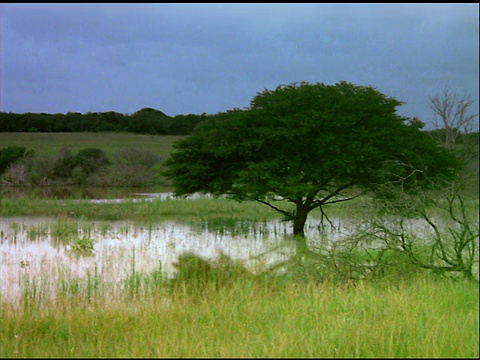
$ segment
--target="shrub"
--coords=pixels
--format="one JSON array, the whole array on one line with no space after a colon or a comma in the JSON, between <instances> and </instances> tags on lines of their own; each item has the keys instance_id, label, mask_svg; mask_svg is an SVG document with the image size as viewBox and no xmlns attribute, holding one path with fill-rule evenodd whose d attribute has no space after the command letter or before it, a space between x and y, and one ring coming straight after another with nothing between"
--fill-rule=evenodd
<instances>
[{"instance_id":1,"label":"shrub","mask_svg":"<svg viewBox=\"0 0 480 360\"><path fill-rule=\"evenodd\" d=\"M73 173L74 168L77 166L77 160L75 156L71 152L70 148L63 148L60 152L60 156L56 159L53 171L53 176L56 178L66 179L67 178L71 178Z\"/></svg>"},{"instance_id":2,"label":"shrub","mask_svg":"<svg viewBox=\"0 0 480 360\"><path fill-rule=\"evenodd\" d=\"M103 181L109 185L122 186L144 186L153 182L156 174L155 165L159 164L161 159L158 155L151 151L140 149L125 149L114 154L109 174Z\"/></svg>"},{"instance_id":3,"label":"shrub","mask_svg":"<svg viewBox=\"0 0 480 360\"><path fill-rule=\"evenodd\" d=\"M184 291L188 294L193 295L201 295L206 288L213 286L217 289L221 287L233 285L237 281L241 279L253 279L256 277L238 261L235 261L222 253L216 261L208 261L203 259L196 255L189 253L180 255L177 262L173 264L177 271L176 277L171 281L172 289Z\"/></svg>"},{"instance_id":4,"label":"shrub","mask_svg":"<svg viewBox=\"0 0 480 360\"><path fill-rule=\"evenodd\" d=\"M110 163L109 159L107 158L106 154L103 150L96 148L87 148L79 151L75 157L74 160L79 167L81 168L82 174L79 174L81 178L85 179Z\"/></svg>"},{"instance_id":5,"label":"shrub","mask_svg":"<svg viewBox=\"0 0 480 360\"><path fill-rule=\"evenodd\" d=\"M27 151L26 147L20 146L10 146L0 149L0 174L3 174L8 168L10 166L19 160L25 157L34 157L34 151L32 150Z\"/></svg>"}]
</instances>

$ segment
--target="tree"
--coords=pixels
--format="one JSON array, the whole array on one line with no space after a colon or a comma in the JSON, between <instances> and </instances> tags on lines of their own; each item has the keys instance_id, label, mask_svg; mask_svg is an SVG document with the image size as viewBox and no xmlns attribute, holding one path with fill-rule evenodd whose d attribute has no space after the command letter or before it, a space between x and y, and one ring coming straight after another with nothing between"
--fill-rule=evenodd
<instances>
[{"instance_id":1,"label":"tree","mask_svg":"<svg viewBox=\"0 0 480 360\"><path fill-rule=\"evenodd\" d=\"M457 94L450 91L448 87L446 87L441 94L438 94L430 98L429 106L436 116L436 129L438 130L443 129L443 135L440 131L441 139L449 149L453 150L459 136L471 133L476 130L478 132L478 125L475 127L478 114L470 113L470 108L474 101L471 97L466 95L460 96Z\"/></svg>"},{"instance_id":2,"label":"tree","mask_svg":"<svg viewBox=\"0 0 480 360\"><path fill-rule=\"evenodd\" d=\"M128 130L135 133L148 134L165 134L165 129L164 122L171 118L162 112L158 110L150 108L144 108L132 114L129 118Z\"/></svg>"},{"instance_id":3,"label":"tree","mask_svg":"<svg viewBox=\"0 0 480 360\"><path fill-rule=\"evenodd\" d=\"M283 214L292 221L294 235L304 236L304 226L309 213L318 207L323 213L325 205L349 200L367 191L376 191L388 184L404 191L412 191L419 186L424 188L433 184L436 179L453 179L458 166L455 157L422 130L424 123L396 115L396 108L402 102L382 94L372 87L360 86L345 82L332 85L303 83L278 86L275 90L266 90L256 95L247 109L236 109L210 116L196 127L191 136L176 143L170 158L165 163L167 169L164 175L171 180L177 196L200 192L218 195L225 194L238 200L256 200ZM293 210L286 210L274 204L278 198L294 205Z\"/></svg>"}]
</instances>

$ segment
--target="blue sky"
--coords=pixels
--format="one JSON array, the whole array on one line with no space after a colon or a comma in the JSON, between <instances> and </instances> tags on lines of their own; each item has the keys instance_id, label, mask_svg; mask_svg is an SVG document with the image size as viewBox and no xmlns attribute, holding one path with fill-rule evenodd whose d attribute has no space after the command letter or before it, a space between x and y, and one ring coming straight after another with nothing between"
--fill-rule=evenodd
<instances>
[{"instance_id":1,"label":"blue sky","mask_svg":"<svg viewBox=\"0 0 480 360\"><path fill-rule=\"evenodd\" d=\"M428 106L429 98L449 87L451 91L479 99L479 4L290 4L286 3L272 4L151 4L71 4L0 4L1 34L1 111L18 113L31 112L37 113L98 112L113 111L128 114L146 107L152 107L172 116L179 114L211 114L231 109L248 107L257 92L294 82L335 84L341 80L369 86L406 103L397 110L401 115L418 117L429 125L433 123L434 115Z\"/></svg>"}]
</instances>

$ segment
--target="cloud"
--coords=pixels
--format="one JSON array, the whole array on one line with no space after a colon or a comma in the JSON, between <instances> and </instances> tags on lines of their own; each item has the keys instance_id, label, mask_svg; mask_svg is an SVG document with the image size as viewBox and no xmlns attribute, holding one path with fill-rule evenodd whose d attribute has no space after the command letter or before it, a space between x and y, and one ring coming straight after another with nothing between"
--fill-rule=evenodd
<instances>
[{"instance_id":1,"label":"cloud","mask_svg":"<svg viewBox=\"0 0 480 360\"><path fill-rule=\"evenodd\" d=\"M479 31L478 4L278 4L0 4L2 20L2 110L16 112L114 111L132 113L144 107L153 107L171 115L191 113L213 113L247 105L257 92L283 84L302 81L332 83L344 80L363 85L371 85L388 95L408 103L400 111L409 116L418 116L425 121L431 116L427 106L428 99L448 85L452 90L478 98Z\"/></svg>"}]
</instances>

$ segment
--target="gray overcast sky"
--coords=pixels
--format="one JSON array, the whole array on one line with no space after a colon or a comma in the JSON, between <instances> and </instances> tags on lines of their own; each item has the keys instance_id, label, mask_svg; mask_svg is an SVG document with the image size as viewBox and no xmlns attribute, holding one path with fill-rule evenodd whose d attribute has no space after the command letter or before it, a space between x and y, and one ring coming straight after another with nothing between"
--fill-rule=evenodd
<instances>
[{"instance_id":1,"label":"gray overcast sky","mask_svg":"<svg viewBox=\"0 0 480 360\"><path fill-rule=\"evenodd\" d=\"M383 93L406 103L398 109L401 115L418 117L426 123L432 123L433 113L428 107L429 98L448 86L452 91L479 99L479 4L274 4L151 4L0 4L1 28L1 111L18 113L31 112L37 113L98 112L113 111L129 114L146 107L152 107L172 116L179 114L211 114L231 109L248 107L257 92L294 82L334 84L342 80L361 85L371 85Z\"/></svg>"}]
</instances>

